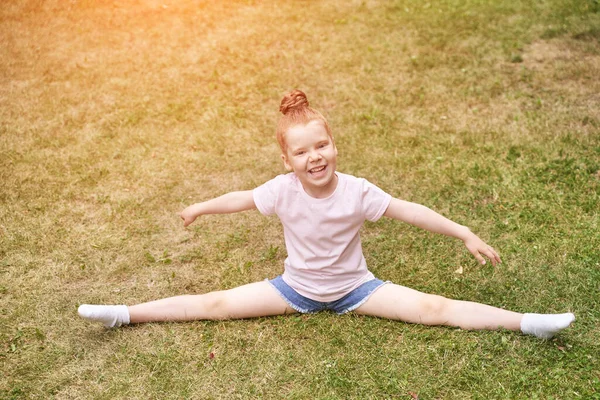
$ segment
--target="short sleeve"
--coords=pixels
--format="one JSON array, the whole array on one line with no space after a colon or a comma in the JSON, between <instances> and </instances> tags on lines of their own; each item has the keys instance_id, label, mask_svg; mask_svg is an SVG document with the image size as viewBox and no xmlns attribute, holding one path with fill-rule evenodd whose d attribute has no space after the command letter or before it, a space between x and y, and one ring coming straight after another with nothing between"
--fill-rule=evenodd
<instances>
[{"instance_id":1,"label":"short sleeve","mask_svg":"<svg viewBox=\"0 0 600 400\"><path fill-rule=\"evenodd\" d=\"M392 196L385 192L381 189L368 181L363 179L362 196L362 203L363 211L367 220L374 222L381 218L389 206Z\"/></svg>"},{"instance_id":2,"label":"short sleeve","mask_svg":"<svg viewBox=\"0 0 600 400\"><path fill-rule=\"evenodd\" d=\"M275 214L277 201L283 181L284 175L279 175L253 190L253 198L259 212L264 215L271 215Z\"/></svg>"}]
</instances>

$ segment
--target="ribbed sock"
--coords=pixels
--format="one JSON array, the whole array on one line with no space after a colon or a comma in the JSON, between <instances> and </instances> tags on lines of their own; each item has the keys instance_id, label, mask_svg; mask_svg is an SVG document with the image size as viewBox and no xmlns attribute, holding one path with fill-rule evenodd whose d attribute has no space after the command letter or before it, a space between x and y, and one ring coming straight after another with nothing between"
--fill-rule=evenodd
<instances>
[{"instance_id":1,"label":"ribbed sock","mask_svg":"<svg viewBox=\"0 0 600 400\"><path fill-rule=\"evenodd\" d=\"M554 314L536 314L526 313L522 318L520 325L522 333L540 337L538 338L548 339L552 338L558 332L570 326L570 325L575 319L574 313Z\"/></svg>"},{"instance_id":2,"label":"ribbed sock","mask_svg":"<svg viewBox=\"0 0 600 400\"><path fill-rule=\"evenodd\" d=\"M101 322L105 327L109 328L118 327L122 325L126 325L130 323L130 318L128 308L126 305L93 305L83 304L78 309L78 313L81 317L90 321Z\"/></svg>"}]
</instances>

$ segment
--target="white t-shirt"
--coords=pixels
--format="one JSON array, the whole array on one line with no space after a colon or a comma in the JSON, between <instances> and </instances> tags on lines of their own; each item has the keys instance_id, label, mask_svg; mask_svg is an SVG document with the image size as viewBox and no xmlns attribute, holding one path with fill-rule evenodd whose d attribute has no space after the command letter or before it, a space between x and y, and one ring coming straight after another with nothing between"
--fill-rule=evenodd
<instances>
[{"instance_id":1,"label":"white t-shirt","mask_svg":"<svg viewBox=\"0 0 600 400\"><path fill-rule=\"evenodd\" d=\"M265 215L277 214L283 224L285 241L288 254L282 278L286 283L303 296L317 301L326 302L337 300L365 282L374 278L373 274L368 270L362 251L359 230L365 220L376 221L384 214L391 200L391 196L376 186L364 179L337 172L338 183L334 192L329 197L321 199L313 198L305 192L300 182L294 173L278 176L253 190L253 198L258 210Z\"/></svg>"}]
</instances>

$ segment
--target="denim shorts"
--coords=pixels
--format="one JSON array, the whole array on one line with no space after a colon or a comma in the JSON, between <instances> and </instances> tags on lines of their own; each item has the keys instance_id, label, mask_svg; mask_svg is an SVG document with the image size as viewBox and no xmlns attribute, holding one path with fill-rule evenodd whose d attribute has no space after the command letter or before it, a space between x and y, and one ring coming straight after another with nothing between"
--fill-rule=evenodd
<instances>
[{"instance_id":1,"label":"denim shorts","mask_svg":"<svg viewBox=\"0 0 600 400\"><path fill-rule=\"evenodd\" d=\"M283 281L282 277L280 276L268 281L291 308L301 313L316 313L320 311L329 310L341 315L347 313L356 309L366 302L373 293L379 288L387 283L376 278L366 282L341 298L337 300L329 302L320 302L304 297Z\"/></svg>"}]
</instances>

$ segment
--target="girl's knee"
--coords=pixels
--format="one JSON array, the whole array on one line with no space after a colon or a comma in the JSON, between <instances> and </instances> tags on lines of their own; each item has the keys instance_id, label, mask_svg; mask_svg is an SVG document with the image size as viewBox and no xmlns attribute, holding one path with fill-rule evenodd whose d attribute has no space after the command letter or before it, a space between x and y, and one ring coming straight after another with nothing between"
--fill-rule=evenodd
<instances>
[{"instance_id":1,"label":"girl's knee","mask_svg":"<svg viewBox=\"0 0 600 400\"><path fill-rule=\"evenodd\" d=\"M229 317L228 313L228 303L227 298L226 291L215 291L217 292L212 292L202 295L202 306L207 314L213 318L210 319L226 319Z\"/></svg>"},{"instance_id":2,"label":"girl's knee","mask_svg":"<svg viewBox=\"0 0 600 400\"><path fill-rule=\"evenodd\" d=\"M433 320L434 324L440 318L446 315L451 302L452 301L442 296L436 295L425 295L421 302L421 309L422 317L428 321Z\"/></svg>"}]
</instances>

